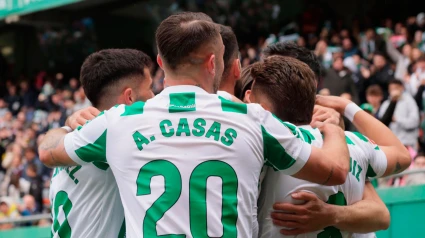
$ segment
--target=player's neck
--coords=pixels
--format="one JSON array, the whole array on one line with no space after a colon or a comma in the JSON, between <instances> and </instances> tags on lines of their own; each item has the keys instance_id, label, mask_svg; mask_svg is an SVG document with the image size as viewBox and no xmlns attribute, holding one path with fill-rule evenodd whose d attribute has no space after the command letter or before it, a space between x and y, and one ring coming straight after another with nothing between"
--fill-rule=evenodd
<instances>
[{"instance_id":1,"label":"player's neck","mask_svg":"<svg viewBox=\"0 0 425 238\"><path fill-rule=\"evenodd\" d=\"M219 89L219 91L224 91L232 95L235 95L235 80L228 80L228 79L226 80L221 82Z\"/></svg>"},{"instance_id":2,"label":"player's neck","mask_svg":"<svg viewBox=\"0 0 425 238\"><path fill-rule=\"evenodd\" d=\"M206 81L201 82L197 80L190 78L185 78L181 77L183 78L172 78L174 79L169 78L165 78L164 81L165 82L164 87L176 86L187 85L191 85L199 87L203 89L209 93L214 93L213 90L213 86L208 85Z\"/></svg>"}]
</instances>

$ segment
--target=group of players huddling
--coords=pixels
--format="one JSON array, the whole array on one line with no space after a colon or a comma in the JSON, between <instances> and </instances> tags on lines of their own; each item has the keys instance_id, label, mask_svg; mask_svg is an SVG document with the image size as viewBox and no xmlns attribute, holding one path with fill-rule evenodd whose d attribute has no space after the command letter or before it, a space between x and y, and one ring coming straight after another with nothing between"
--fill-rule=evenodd
<instances>
[{"instance_id":1,"label":"group of players huddling","mask_svg":"<svg viewBox=\"0 0 425 238\"><path fill-rule=\"evenodd\" d=\"M375 237L374 232L389 226L389 212L367 179L398 173L407 168L411 160L406 149L387 127L348 100L337 97L316 97L317 83L320 76L320 65L312 52L292 44L279 43L266 47L263 60L241 70L236 37L230 28L215 23L206 14L189 12L173 15L162 21L156 32L157 62L164 71L164 90L155 97L151 90L152 81L149 70L152 63L147 55L137 50L123 49L102 50L89 56L82 65L80 79L86 95L94 106L74 113L67 121L65 127L48 131L39 148L40 158L45 165L55 168L51 182L50 194L53 223L51 230L53 237L143 237L147 238L220 237L227 238L274 237ZM344 116L354 124L359 132L343 132L340 115Z\"/></svg>"}]
</instances>

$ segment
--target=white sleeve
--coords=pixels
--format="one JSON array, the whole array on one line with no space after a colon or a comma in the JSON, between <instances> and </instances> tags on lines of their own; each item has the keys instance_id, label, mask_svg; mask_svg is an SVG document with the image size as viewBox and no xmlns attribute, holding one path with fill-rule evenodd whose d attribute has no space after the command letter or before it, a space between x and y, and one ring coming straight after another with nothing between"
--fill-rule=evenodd
<instances>
[{"instance_id":1,"label":"white sleeve","mask_svg":"<svg viewBox=\"0 0 425 238\"><path fill-rule=\"evenodd\" d=\"M261 113L261 128L263 141L265 165L272 167L274 170L278 170L288 175L292 175L301 170L308 160L312 150L311 145L305 142L304 141L300 131L295 125L287 122L283 122L268 111L263 110Z\"/></svg>"},{"instance_id":2,"label":"white sleeve","mask_svg":"<svg viewBox=\"0 0 425 238\"><path fill-rule=\"evenodd\" d=\"M352 132L352 137L357 137L355 140L355 146L359 146L362 150L367 156L368 162L368 166L366 174L366 177L373 178L377 177L381 177L385 172L387 168L387 158L384 152L380 149L378 145L376 144L370 139L360 133L356 132Z\"/></svg>"},{"instance_id":3,"label":"white sleeve","mask_svg":"<svg viewBox=\"0 0 425 238\"><path fill-rule=\"evenodd\" d=\"M106 162L106 148L107 124L106 117L104 114L97 117L82 127L80 127L72 132L67 134L65 137L64 142L65 149L68 154L72 160L78 164L83 165L88 163L97 162Z\"/></svg>"}]
</instances>

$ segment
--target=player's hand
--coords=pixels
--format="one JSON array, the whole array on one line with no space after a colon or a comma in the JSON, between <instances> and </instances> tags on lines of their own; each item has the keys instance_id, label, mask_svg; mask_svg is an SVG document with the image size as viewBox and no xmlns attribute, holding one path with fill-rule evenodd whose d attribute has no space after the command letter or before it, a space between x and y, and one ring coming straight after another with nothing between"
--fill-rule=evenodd
<instances>
[{"instance_id":1,"label":"player's hand","mask_svg":"<svg viewBox=\"0 0 425 238\"><path fill-rule=\"evenodd\" d=\"M77 111L74 113L66 120L65 125L70 127L74 130L75 129L79 126L83 126L88 120L91 120L95 118L100 112L99 110L93 107L88 107Z\"/></svg>"},{"instance_id":2,"label":"player's hand","mask_svg":"<svg viewBox=\"0 0 425 238\"><path fill-rule=\"evenodd\" d=\"M273 208L278 211L283 211L286 213L278 212L273 212L271 216L275 225L291 229L281 229L281 233L288 236L297 235L320 230L332 225L333 216L328 208L328 205L313 194L308 192L296 192L291 195L293 199L306 201L305 203L300 205L296 205L289 203L275 203Z\"/></svg>"},{"instance_id":3,"label":"player's hand","mask_svg":"<svg viewBox=\"0 0 425 238\"><path fill-rule=\"evenodd\" d=\"M326 123L330 124L339 125L343 130L344 128L344 123L342 119L340 114L335 110L331 108L324 107L316 104L314 108L312 120L310 124L313 128L317 128L322 126Z\"/></svg>"},{"instance_id":4,"label":"player's hand","mask_svg":"<svg viewBox=\"0 0 425 238\"><path fill-rule=\"evenodd\" d=\"M318 105L329 108L332 108L342 115L344 114L344 111L346 107L351 101L345 98L334 96L323 96L317 95L316 98L316 105Z\"/></svg>"}]
</instances>

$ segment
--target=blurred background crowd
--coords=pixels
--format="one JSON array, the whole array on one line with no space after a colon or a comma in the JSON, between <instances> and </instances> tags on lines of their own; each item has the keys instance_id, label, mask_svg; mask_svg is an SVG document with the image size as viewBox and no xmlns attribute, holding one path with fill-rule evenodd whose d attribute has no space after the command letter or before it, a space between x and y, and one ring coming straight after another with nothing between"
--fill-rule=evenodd
<instances>
[{"instance_id":1,"label":"blurred background crowd","mask_svg":"<svg viewBox=\"0 0 425 238\"><path fill-rule=\"evenodd\" d=\"M302 8L295 3L289 6L281 1L219 1L198 0L194 1L172 1L163 8L153 4L143 5L145 13L149 15L152 22L158 22L173 12L188 10L207 12L216 22L233 27L239 42L242 68L262 59L261 51L268 45L278 42L292 42L309 49L319 58L322 65L322 75L318 90L319 94L340 96L349 98L390 127L410 151L412 158L411 169L425 169L425 35L425 13L410 14L406 17L372 19L365 16L361 18L352 17L349 21L334 16L330 17L327 11L308 1L297 14L291 15L292 9ZM91 18L84 17L65 27L36 27L37 43L40 63L36 67L31 64L22 71L19 67L19 57L13 57L13 47L5 45L6 41L0 36L1 57L0 62L0 219L17 217L49 212L48 189L52 170L41 164L37 154L37 146L47 130L63 126L67 117L76 111L91 105L80 85L78 78L78 70L85 57L98 49L113 47L127 47L138 48L155 57L155 46L147 43L145 38L140 44L109 42L99 43L102 30L94 29L104 27L101 18L96 22ZM384 179L377 182L377 186L405 186L425 183L425 173L415 173L398 178ZM154 93L162 91L163 72L156 67L152 67ZM0 224L0 229L12 228L13 224ZM353 126L346 122L346 130L356 130ZM45 225L48 221L40 220L39 225ZM147 38L154 38L152 30ZM134 40L140 39L135 33Z\"/></svg>"}]
</instances>

